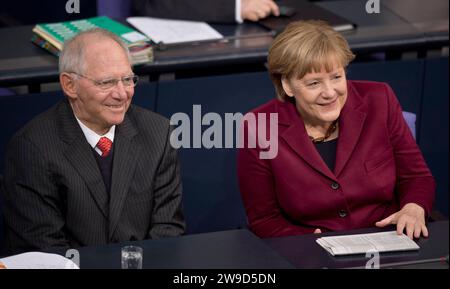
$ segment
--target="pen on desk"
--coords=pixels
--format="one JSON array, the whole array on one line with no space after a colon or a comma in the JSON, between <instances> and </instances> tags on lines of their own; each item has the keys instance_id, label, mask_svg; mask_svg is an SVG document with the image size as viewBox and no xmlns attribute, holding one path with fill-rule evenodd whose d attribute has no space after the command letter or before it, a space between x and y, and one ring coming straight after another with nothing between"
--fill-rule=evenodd
<instances>
[{"instance_id":1,"label":"pen on desk","mask_svg":"<svg viewBox=\"0 0 450 289\"><path fill-rule=\"evenodd\" d=\"M275 31L270 31L268 32L251 34L245 35L241 35L227 36L220 39L202 40L200 41L184 42L167 44L161 41L157 43L154 44L154 45L158 51L164 51L166 50L170 47L196 44L212 42L222 42L222 43L231 41L236 40L247 39L251 38L266 37L268 36L273 37L277 34L276 33Z\"/></svg>"},{"instance_id":2,"label":"pen on desk","mask_svg":"<svg viewBox=\"0 0 450 289\"><path fill-rule=\"evenodd\" d=\"M385 268L400 266L413 265L431 263L435 263L439 262L444 263L449 263L449 255L447 255L445 256L436 258L424 259L420 260L416 260L401 262L391 263L385 264L381 264L380 262L380 267Z\"/></svg>"},{"instance_id":3,"label":"pen on desk","mask_svg":"<svg viewBox=\"0 0 450 289\"><path fill-rule=\"evenodd\" d=\"M218 40L221 41L237 40L244 39L253 38L269 36L273 37L276 36L276 31L270 30L272 31L267 32L250 34L244 35L238 35L223 37L225 38Z\"/></svg>"},{"instance_id":4,"label":"pen on desk","mask_svg":"<svg viewBox=\"0 0 450 289\"><path fill-rule=\"evenodd\" d=\"M382 263L380 260L380 268L386 269L403 266L414 265L432 263L445 263L449 264L449 255L446 255L446 256L435 258L408 261L400 262L386 263ZM348 267L345 269L364 269L367 267L365 266L359 266L355 267ZM322 269L328 269L327 267L323 267Z\"/></svg>"}]
</instances>

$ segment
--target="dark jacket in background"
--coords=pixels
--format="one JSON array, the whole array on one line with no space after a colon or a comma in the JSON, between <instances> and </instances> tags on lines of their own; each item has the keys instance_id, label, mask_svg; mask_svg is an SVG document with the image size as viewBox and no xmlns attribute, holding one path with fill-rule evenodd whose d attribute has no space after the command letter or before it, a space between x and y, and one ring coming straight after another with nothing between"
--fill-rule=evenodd
<instances>
[{"instance_id":1,"label":"dark jacket in background","mask_svg":"<svg viewBox=\"0 0 450 289\"><path fill-rule=\"evenodd\" d=\"M228 23L235 23L235 0L133 0L132 5L132 15L141 16L145 16L161 18L180 19L187 20L213 22Z\"/></svg>"}]
</instances>

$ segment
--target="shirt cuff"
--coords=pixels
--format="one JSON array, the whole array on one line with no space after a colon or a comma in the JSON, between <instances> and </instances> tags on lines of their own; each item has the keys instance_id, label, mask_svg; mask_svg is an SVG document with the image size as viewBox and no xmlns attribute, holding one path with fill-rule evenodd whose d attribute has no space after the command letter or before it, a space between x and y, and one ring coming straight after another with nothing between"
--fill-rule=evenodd
<instances>
[{"instance_id":1,"label":"shirt cuff","mask_svg":"<svg viewBox=\"0 0 450 289\"><path fill-rule=\"evenodd\" d=\"M241 0L235 0L235 18L237 23L242 23L243 21L241 15Z\"/></svg>"}]
</instances>

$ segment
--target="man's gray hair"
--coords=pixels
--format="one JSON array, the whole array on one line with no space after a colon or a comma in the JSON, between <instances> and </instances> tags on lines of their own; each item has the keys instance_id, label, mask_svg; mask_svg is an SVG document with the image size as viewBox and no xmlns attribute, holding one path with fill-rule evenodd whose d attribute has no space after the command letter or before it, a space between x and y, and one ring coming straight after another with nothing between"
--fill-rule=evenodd
<instances>
[{"instance_id":1,"label":"man's gray hair","mask_svg":"<svg viewBox=\"0 0 450 289\"><path fill-rule=\"evenodd\" d=\"M127 45L116 35L109 31L101 28L93 28L79 33L72 38L64 42L63 48L60 54L59 59L59 73L68 72L72 72L82 74L84 73L85 65L84 67L85 62L84 58L86 45L87 43L85 38L89 35L94 35L96 40L103 38L109 39L114 41L120 45L123 49L126 54L128 59L131 65L131 59Z\"/></svg>"}]
</instances>

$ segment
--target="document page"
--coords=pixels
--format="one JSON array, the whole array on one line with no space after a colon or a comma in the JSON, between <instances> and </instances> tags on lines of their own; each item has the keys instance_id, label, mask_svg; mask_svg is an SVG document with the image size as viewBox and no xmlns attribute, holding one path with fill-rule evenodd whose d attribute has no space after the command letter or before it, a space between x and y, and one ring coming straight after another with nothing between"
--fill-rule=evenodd
<instances>
[{"instance_id":1,"label":"document page","mask_svg":"<svg viewBox=\"0 0 450 289\"><path fill-rule=\"evenodd\" d=\"M418 250L420 247L412 240L408 238L405 234L397 235L396 231L390 231L388 232L366 234L360 234L318 238L316 242L325 249L332 255L363 254L372 251L382 252L397 251Z\"/></svg>"},{"instance_id":2,"label":"document page","mask_svg":"<svg viewBox=\"0 0 450 289\"><path fill-rule=\"evenodd\" d=\"M153 42L157 43L161 42L167 44L198 41L222 39L222 35L205 22L186 21L176 20L171 20L147 17L130 17L126 20L132 25L150 38Z\"/></svg>"},{"instance_id":3,"label":"document page","mask_svg":"<svg viewBox=\"0 0 450 289\"><path fill-rule=\"evenodd\" d=\"M60 255L47 253L37 252L29 252L0 259L0 263L7 269L79 269L79 267L72 261Z\"/></svg>"}]
</instances>

